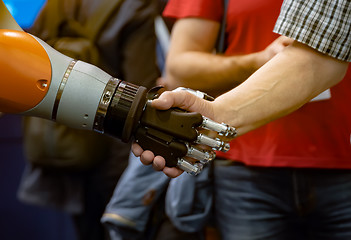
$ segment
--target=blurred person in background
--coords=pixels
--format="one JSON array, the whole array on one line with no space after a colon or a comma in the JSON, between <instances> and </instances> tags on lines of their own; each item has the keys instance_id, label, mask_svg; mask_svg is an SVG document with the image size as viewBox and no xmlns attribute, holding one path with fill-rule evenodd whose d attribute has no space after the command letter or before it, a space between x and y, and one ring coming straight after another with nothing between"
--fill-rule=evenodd
<instances>
[{"instance_id":1,"label":"blurred person in background","mask_svg":"<svg viewBox=\"0 0 351 240\"><path fill-rule=\"evenodd\" d=\"M73 46L72 52L77 54L77 49L82 49L81 55L76 58L93 63L113 76L132 83L152 88L160 74L156 61L156 39L154 29L154 18L156 14L156 8L153 0L120 0L106 1L84 0L67 1L49 0L29 31L34 35L39 37L60 51L60 45L67 49L67 42ZM109 137L96 134L83 137L82 141L89 138L95 139L93 145L87 145L83 149L86 154L86 159L93 157L93 163L83 168L78 167L72 169L59 166L51 166L50 162L61 162L64 166L65 157L58 158L53 151L47 150L49 155L43 164L34 158L42 158L39 148L41 142L44 147L54 140L53 128L41 119L27 118L24 123L25 152L28 162L18 193L20 200L32 204L56 208L71 215L77 232L78 239L109 239L100 221L106 205L109 201L118 180L128 163L128 158L130 151L130 145ZM94 29L94 24L98 24L105 12L111 13L106 18L98 32L93 32L94 39L89 39L90 35L85 33L86 29ZM58 153L64 156L75 149L77 142L71 141L67 148ZM61 135L76 138L77 134L65 129ZM90 51L87 57L83 52L84 48L94 48L95 52ZM88 27L82 28L87 23L91 23ZM104 11L96 15L100 8ZM68 52L64 53L75 58Z\"/></svg>"}]
</instances>

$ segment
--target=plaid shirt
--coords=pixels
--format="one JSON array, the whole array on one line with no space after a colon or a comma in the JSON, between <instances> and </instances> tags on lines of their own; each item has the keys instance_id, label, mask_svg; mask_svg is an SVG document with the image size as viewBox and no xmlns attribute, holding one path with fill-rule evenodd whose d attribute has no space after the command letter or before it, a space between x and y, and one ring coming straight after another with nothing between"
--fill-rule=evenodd
<instances>
[{"instance_id":1,"label":"plaid shirt","mask_svg":"<svg viewBox=\"0 0 351 240\"><path fill-rule=\"evenodd\" d=\"M274 32L287 36L305 44L323 53L341 60L351 62L351 0L284 0L281 10L281 12L274 29Z\"/></svg>"}]
</instances>

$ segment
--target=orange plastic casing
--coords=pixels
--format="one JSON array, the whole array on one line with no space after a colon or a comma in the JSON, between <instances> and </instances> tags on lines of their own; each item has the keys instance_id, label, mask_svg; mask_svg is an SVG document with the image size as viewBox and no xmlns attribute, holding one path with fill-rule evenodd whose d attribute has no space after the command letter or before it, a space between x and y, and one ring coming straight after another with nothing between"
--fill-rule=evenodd
<instances>
[{"instance_id":1,"label":"orange plastic casing","mask_svg":"<svg viewBox=\"0 0 351 240\"><path fill-rule=\"evenodd\" d=\"M33 37L29 34L21 31L0 29L0 112L13 113L19 113L24 112L36 106L45 97L50 85L52 73L50 59L42 45Z\"/></svg>"}]
</instances>

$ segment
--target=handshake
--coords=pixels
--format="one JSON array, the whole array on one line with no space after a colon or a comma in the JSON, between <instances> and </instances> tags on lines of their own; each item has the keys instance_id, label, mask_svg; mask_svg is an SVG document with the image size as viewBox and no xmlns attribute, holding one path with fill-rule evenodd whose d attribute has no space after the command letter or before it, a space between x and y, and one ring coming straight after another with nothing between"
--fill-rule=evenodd
<instances>
[{"instance_id":1,"label":"handshake","mask_svg":"<svg viewBox=\"0 0 351 240\"><path fill-rule=\"evenodd\" d=\"M195 112L188 112L179 108L171 108L167 110L158 110L152 106L152 100L158 99L160 87L150 90L147 97L147 101L142 111L140 119L133 128L132 134L136 143L144 150L150 150L156 156L162 156L166 161L165 166L170 167L176 167L193 175L200 173L204 165L213 160L216 156L215 151L221 151L226 152L230 149L229 141L236 136L236 129L223 123L218 123ZM172 92L183 91L189 92L205 100L212 100L211 97L201 92L183 88L178 88Z\"/></svg>"},{"instance_id":2,"label":"handshake","mask_svg":"<svg viewBox=\"0 0 351 240\"><path fill-rule=\"evenodd\" d=\"M15 52L19 55L13 56L15 60L4 62L1 66L5 73L0 80L1 86L0 112L15 113L49 119L73 128L98 131L116 137L127 143L132 137L138 145L137 150L133 145L133 152L137 155L141 155L141 162L146 163L143 152L151 151L154 155L163 157L167 167L175 167L195 175L199 173L204 165L215 158L215 151L229 151L229 141L236 136L236 130L228 125L215 122L202 116L199 112L212 118L214 114L204 114L207 111L200 111L196 108L186 108L186 104L200 102L200 105L209 107L212 98L200 92L184 88L169 92L160 93L161 88L155 88L147 91L145 87L135 85L118 79L111 76L95 66L66 56L58 52L41 40L22 31L2 29L0 32L2 51L10 53ZM164 100L166 96L170 96L171 104L160 108L155 102ZM182 104L173 104L178 101L183 101ZM29 57L34 61L25 61Z\"/></svg>"}]
</instances>

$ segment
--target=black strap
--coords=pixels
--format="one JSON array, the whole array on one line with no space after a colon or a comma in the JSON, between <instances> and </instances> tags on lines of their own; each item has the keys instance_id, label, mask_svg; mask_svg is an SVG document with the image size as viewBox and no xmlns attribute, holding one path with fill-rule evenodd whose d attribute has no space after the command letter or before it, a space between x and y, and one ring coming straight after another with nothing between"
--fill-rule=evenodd
<instances>
[{"instance_id":1,"label":"black strap","mask_svg":"<svg viewBox=\"0 0 351 240\"><path fill-rule=\"evenodd\" d=\"M230 0L223 0L223 15L219 33L216 45L216 52L219 53L223 53L225 50L225 36L226 22L227 12L229 1ZM208 167L210 167L208 174L209 178L210 179L212 188L214 188L214 182L215 174L214 170L215 166L215 161L217 160L214 160L210 162ZM213 198L212 201L214 202L216 201L215 196L215 194L213 194ZM214 212L214 208L212 208L212 212L213 210ZM214 192L214 190L211 191ZM211 213L214 214L213 212Z\"/></svg>"},{"instance_id":2,"label":"black strap","mask_svg":"<svg viewBox=\"0 0 351 240\"><path fill-rule=\"evenodd\" d=\"M223 0L223 15L221 24L220 29L220 30L217 41L216 48L217 53L223 53L225 49L225 38L226 20L227 12L229 1L230 0Z\"/></svg>"}]
</instances>

